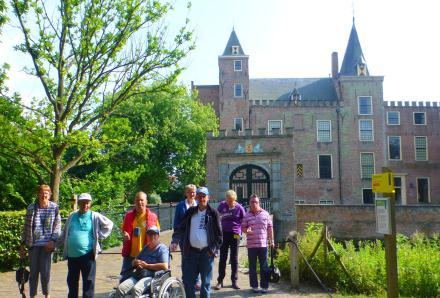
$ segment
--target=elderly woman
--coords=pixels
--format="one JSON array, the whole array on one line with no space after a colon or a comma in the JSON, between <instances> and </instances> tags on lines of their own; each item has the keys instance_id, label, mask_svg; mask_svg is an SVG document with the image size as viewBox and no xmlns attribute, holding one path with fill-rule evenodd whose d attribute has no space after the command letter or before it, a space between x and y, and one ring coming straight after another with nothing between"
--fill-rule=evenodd
<instances>
[{"instance_id":1,"label":"elderly woman","mask_svg":"<svg viewBox=\"0 0 440 298\"><path fill-rule=\"evenodd\" d=\"M231 276L232 288L236 289L240 289L237 284L238 274L237 275L238 267L238 250L240 241L240 237L242 220L245 214L245 210L237 201L237 193L233 190L228 190L225 194L226 199L218 205L218 210L220 214L223 234L223 242L220 250L220 254L218 282L214 289L219 290L223 287L223 280L225 277L226 264L229 248L230 250Z\"/></svg>"},{"instance_id":2,"label":"elderly woman","mask_svg":"<svg viewBox=\"0 0 440 298\"><path fill-rule=\"evenodd\" d=\"M26 247L29 255L30 265L30 276L29 281L30 297L34 297L37 295L38 277L40 276L42 291L45 297L50 297L50 277L52 254L61 231L61 220L58 206L50 200L52 192L48 185L39 185L38 200L28 206L25 219L25 223L21 242L20 253L20 257L24 258L26 254Z\"/></svg>"}]
</instances>

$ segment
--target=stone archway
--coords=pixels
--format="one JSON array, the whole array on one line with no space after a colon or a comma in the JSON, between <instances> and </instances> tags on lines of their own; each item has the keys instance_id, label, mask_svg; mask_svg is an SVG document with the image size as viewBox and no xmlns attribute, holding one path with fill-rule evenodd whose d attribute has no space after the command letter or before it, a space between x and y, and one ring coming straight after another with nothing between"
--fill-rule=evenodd
<instances>
[{"instance_id":1,"label":"stone archway","mask_svg":"<svg viewBox=\"0 0 440 298\"><path fill-rule=\"evenodd\" d=\"M266 170L259 166L248 164L249 165L244 165L237 168L231 173L229 180L229 188L237 192L237 200L241 203L247 203L248 198L252 194L256 194L263 200L270 198L270 179L269 175Z\"/></svg>"}]
</instances>

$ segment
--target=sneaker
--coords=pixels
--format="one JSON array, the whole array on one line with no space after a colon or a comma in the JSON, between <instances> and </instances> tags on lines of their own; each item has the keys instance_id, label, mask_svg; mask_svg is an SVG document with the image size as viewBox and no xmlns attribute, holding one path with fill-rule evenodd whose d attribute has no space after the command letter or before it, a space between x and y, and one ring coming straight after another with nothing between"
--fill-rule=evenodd
<instances>
[{"instance_id":1,"label":"sneaker","mask_svg":"<svg viewBox=\"0 0 440 298\"><path fill-rule=\"evenodd\" d=\"M213 288L216 290L220 290L223 286L223 284L219 282L220 283L216 283L218 284Z\"/></svg>"},{"instance_id":2,"label":"sneaker","mask_svg":"<svg viewBox=\"0 0 440 298\"><path fill-rule=\"evenodd\" d=\"M255 293L259 293L259 291L260 293L259 288L252 288L252 292Z\"/></svg>"},{"instance_id":3,"label":"sneaker","mask_svg":"<svg viewBox=\"0 0 440 298\"><path fill-rule=\"evenodd\" d=\"M268 288L262 288L261 290L261 294L262 293L264 294L268 292Z\"/></svg>"}]
</instances>

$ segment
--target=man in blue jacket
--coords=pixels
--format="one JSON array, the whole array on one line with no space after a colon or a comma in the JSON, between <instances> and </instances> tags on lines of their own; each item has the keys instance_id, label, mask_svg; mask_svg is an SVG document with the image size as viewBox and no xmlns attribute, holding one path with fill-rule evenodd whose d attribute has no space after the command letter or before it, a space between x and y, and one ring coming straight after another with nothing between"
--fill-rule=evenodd
<instances>
[{"instance_id":1,"label":"man in blue jacket","mask_svg":"<svg viewBox=\"0 0 440 298\"><path fill-rule=\"evenodd\" d=\"M182 269L183 273L183 281L187 298L196 298L194 285L197 277L200 273L201 281L200 298L210 298L210 286L212 275L214 258L218 251L222 243L222 234L220 216L217 210L208 204L209 198L209 190L205 187L197 188L196 197L198 202L198 206L189 208L181 222L175 229L172 237L171 250L175 251L179 243L181 243L183 263Z\"/></svg>"}]
</instances>

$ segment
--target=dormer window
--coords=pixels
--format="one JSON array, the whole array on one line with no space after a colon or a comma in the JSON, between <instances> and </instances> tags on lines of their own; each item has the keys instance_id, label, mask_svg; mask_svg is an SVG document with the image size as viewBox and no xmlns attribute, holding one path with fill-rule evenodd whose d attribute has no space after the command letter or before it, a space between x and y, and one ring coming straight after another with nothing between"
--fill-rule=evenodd
<instances>
[{"instance_id":1,"label":"dormer window","mask_svg":"<svg viewBox=\"0 0 440 298\"><path fill-rule=\"evenodd\" d=\"M238 55L239 53L239 46L232 46L232 55Z\"/></svg>"}]
</instances>

